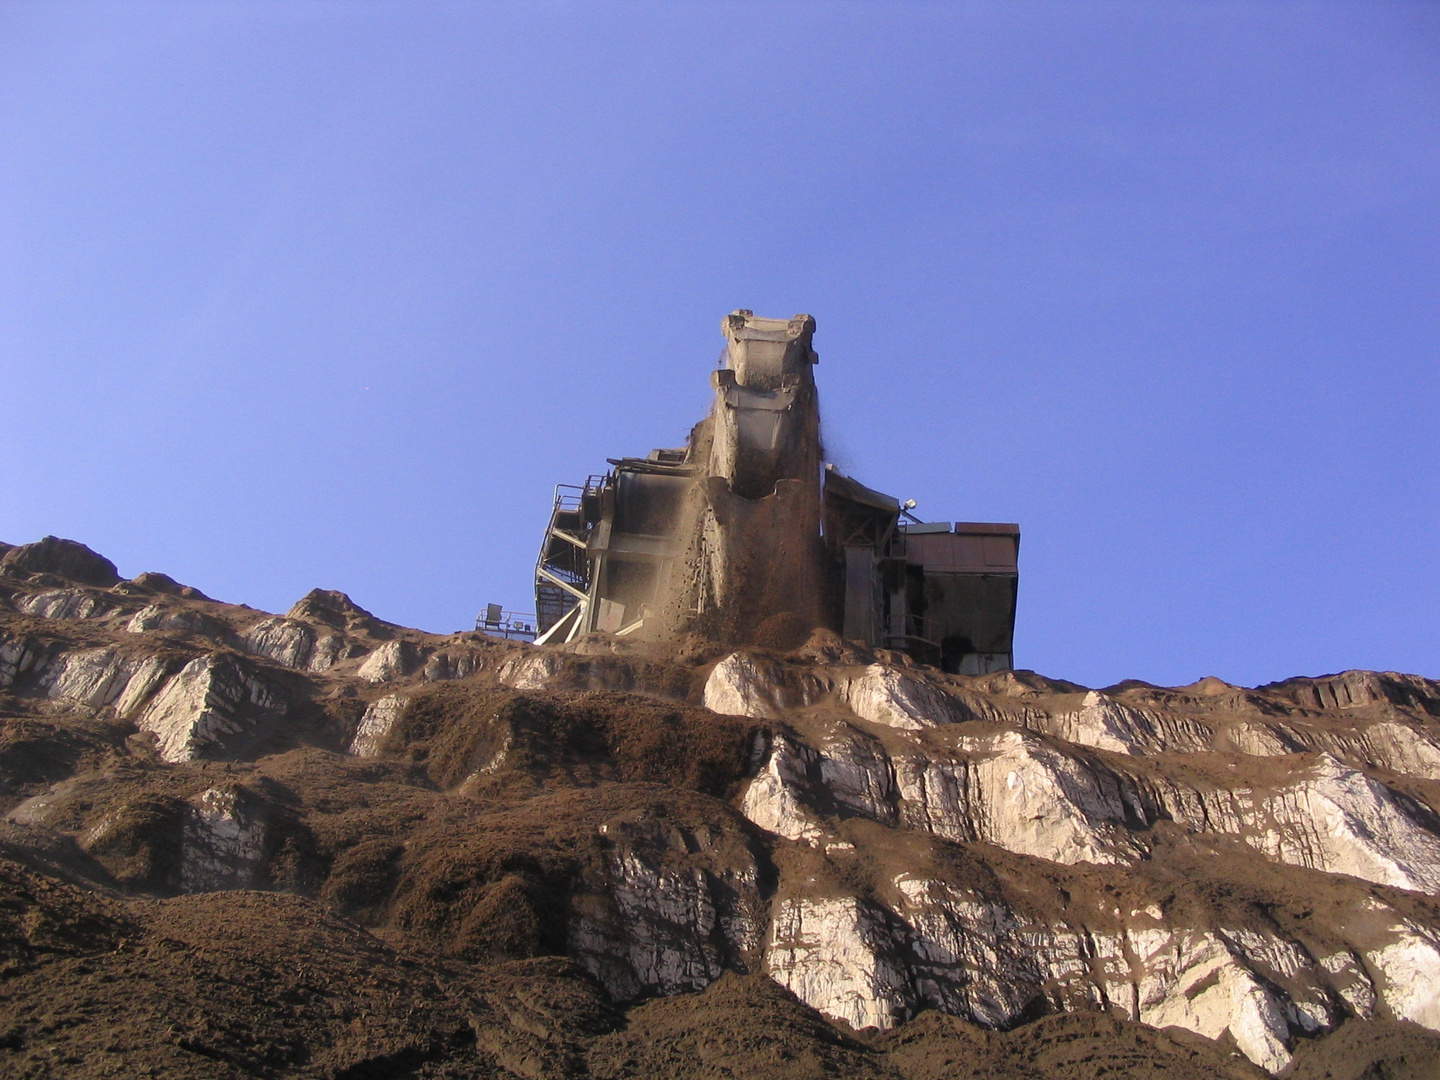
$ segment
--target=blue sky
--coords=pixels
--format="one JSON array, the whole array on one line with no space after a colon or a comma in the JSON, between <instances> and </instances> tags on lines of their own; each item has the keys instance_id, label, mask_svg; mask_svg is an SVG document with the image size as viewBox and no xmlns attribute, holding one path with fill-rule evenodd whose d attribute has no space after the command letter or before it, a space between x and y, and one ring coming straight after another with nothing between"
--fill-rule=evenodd
<instances>
[{"instance_id":1,"label":"blue sky","mask_svg":"<svg viewBox=\"0 0 1440 1080\"><path fill-rule=\"evenodd\" d=\"M1435 3L733 3L597 4L287 3L69 5L0 3L0 540L69 535L112 557L126 575L161 569L222 599L280 611L313 586L340 588L384 618L441 632L468 626L485 601L528 608L531 570L554 485L604 469L604 458L677 443L703 413L725 311L814 315L827 449L845 470L941 519L1020 521L1023 532L1017 663L1097 687L1130 677L1177 685L1211 674L1243 684L1363 666L1440 676L1440 8Z\"/></svg>"}]
</instances>

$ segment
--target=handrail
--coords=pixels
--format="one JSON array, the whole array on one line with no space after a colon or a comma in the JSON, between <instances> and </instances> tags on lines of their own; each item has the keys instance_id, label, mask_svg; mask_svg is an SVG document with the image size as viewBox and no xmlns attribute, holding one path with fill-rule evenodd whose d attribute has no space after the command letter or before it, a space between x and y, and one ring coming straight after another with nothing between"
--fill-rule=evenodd
<instances>
[{"instance_id":1,"label":"handrail","mask_svg":"<svg viewBox=\"0 0 1440 1080\"><path fill-rule=\"evenodd\" d=\"M513 611L506 609L501 610L495 620L487 618L489 612L488 607L476 616L475 630L488 635L503 637L508 640L533 640L537 633L538 623L534 613Z\"/></svg>"}]
</instances>

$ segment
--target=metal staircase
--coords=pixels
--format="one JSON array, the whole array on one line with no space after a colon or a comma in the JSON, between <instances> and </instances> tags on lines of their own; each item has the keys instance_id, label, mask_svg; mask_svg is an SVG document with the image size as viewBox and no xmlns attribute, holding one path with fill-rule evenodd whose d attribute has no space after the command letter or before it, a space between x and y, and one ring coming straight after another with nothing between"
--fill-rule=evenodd
<instances>
[{"instance_id":1,"label":"metal staircase","mask_svg":"<svg viewBox=\"0 0 1440 1080\"><path fill-rule=\"evenodd\" d=\"M551 517L536 566L537 643L570 639L587 620L592 600L591 560L586 556L591 532L599 517L604 475L591 475L583 486L557 484Z\"/></svg>"}]
</instances>

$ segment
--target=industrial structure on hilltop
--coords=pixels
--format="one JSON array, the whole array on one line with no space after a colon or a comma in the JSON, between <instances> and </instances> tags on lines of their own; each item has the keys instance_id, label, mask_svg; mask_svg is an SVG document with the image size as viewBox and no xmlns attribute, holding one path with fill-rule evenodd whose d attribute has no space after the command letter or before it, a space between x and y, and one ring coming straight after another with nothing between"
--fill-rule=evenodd
<instances>
[{"instance_id":1,"label":"industrial structure on hilltop","mask_svg":"<svg viewBox=\"0 0 1440 1080\"><path fill-rule=\"evenodd\" d=\"M655 637L695 630L737 643L751 641L773 619L803 620L808 627L824 626L868 645L897 649L956 674L982 674L1012 667L1020 532L1017 524L921 522L909 512L916 505L873 490L822 462L815 378L814 318L766 319L738 309L721 322L727 345L722 367L711 374L716 396L710 416L697 424L684 448L652 450L647 456L608 459L612 471L589 477L583 485L559 485L536 567L537 642L567 642L589 632Z\"/></svg>"}]
</instances>

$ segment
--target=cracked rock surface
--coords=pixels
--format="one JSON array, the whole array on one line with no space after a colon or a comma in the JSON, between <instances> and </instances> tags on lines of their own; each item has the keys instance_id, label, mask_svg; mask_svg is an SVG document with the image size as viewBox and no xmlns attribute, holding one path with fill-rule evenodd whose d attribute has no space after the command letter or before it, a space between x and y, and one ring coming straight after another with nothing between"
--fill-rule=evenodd
<instances>
[{"instance_id":1,"label":"cracked rock surface","mask_svg":"<svg viewBox=\"0 0 1440 1080\"><path fill-rule=\"evenodd\" d=\"M0 553L0 1076L681 1077L1091 1078L1436 1077L1440 1063L1440 685L1416 676L1358 671L1242 689L1211 678L1189 687L1082 687L1023 672L954 677L819 632L794 652L593 638L545 650L472 634L432 635L385 623L338 591L314 590L281 616L215 601L158 573L122 580L112 563L79 544L53 538Z\"/></svg>"}]
</instances>

